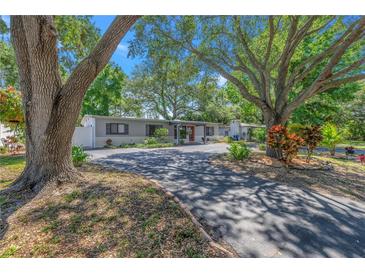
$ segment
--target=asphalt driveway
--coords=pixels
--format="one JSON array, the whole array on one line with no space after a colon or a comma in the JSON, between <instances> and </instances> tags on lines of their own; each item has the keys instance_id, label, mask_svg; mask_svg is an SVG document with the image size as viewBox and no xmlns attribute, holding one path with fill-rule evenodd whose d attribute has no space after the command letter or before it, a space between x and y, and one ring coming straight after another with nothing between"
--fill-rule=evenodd
<instances>
[{"instance_id":1,"label":"asphalt driveway","mask_svg":"<svg viewBox=\"0 0 365 274\"><path fill-rule=\"evenodd\" d=\"M161 149L121 149L88 151L93 161L122 170L141 174L157 180L189 206L195 216L202 222L210 226L214 234L221 237L227 242L243 257L365 257L365 203L352 201L346 198L331 196L324 196L318 193L260 179L251 174L234 172L227 169L210 165L207 158L214 153L226 152L226 144L213 144Z\"/></svg>"}]
</instances>

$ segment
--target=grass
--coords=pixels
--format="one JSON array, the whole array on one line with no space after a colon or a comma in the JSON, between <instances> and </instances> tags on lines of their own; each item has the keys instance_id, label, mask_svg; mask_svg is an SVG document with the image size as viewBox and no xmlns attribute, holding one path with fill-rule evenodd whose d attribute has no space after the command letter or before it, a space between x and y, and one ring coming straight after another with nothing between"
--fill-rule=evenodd
<instances>
[{"instance_id":1,"label":"grass","mask_svg":"<svg viewBox=\"0 0 365 274\"><path fill-rule=\"evenodd\" d=\"M96 165L86 164L79 169L85 177L85 182L73 182L56 186L50 185L43 189L42 193L14 212L7 220L8 228L3 238L0 242L0 257L7 257L225 257L222 253L210 246L190 219L174 200L167 196L150 181L140 176L106 169ZM21 157L13 158L8 155L9 159L1 158L2 163L6 162L7 166L1 166L3 174L6 170L8 180L13 180L21 171L24 161ZM0 204L7 206L7 197L1 197Z\"/></svg>"},{"instance_id":2,"label":"grass","mask_svg":"<svg viewBox=\"0 0 365 274\"><path fill-rule=\"evenodd\" d=\"M358 149L365 149L365 141L353 141L349 140L345 142L345 143L337 145L337 147L342 148L349 146L352 146Z\"/></svg>"},{"instance_id":3,"label":"grass","mask_svg":"<svg viewBox=\"0 0 365 274\"><path fill-rule=\"evenodd\" d=\"M10 155L6 156L4 155L0 155L0 190L6 188L21 172L24 168L25 164L25 160L23 155Z\"/></svg>"},{"instance_id":4,"label":"grass","mask_svg":"<svg viewBox=\"0 0 365 274\"><path fill-rule=\"evenodd\" d=\"M314 158L323 161L329 162L336 165L336 166L345 168L349 169L354 172L359 171L364 171L365 173L365 165L361 165L359 162L355 162L355 161L343 158L337 158L322 156L318 156L316 155L312 157Z\"/></svg>"}]
</instances>

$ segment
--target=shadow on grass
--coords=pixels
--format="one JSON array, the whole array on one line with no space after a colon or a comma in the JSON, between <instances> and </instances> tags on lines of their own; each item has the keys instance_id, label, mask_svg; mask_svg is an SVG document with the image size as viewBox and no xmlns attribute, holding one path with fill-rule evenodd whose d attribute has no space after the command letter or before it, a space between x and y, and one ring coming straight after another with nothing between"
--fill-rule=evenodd
<instances>
[{"instance_id":1,"label":"shadow on grass","mask_svg":"<svg viewBox=\"0 0 365 274\"><path fill-rule=\"evenodd\" d=\"M159 190L137 176L129 177L125 174L114 172L109 174L102 170L97 170L93 179L88 175L89 181L57 190L58 194L49 196L45 194L36 201L32 201L30 208L25 208L15 215L17 225L13 225L0 247L3 252L12 249L18 245L19 249L10 256L33 257L200 257L213 256L208 249L208 244L201 236L196 228L174 201L167 197ZM23 235L27 235L28 243L24 243Z\"/></svg>"}]
</instances>

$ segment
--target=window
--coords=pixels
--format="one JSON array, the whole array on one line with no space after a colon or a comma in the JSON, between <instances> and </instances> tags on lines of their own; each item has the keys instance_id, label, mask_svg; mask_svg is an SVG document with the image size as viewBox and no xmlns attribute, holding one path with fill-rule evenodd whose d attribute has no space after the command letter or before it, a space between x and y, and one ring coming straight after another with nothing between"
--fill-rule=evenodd
<instances>
[{"instance_id":1,"label":"window","mask_svg":"<svg viewBox=\"0 0 365 274\"><path fill-rule=\"evenodd\" d=\"M109 135L128 135L129 130L128 125L129 124L117 123L107 123L106 126L106 134Z\"/></svg>"},{"instance_id":2,"label":"window","mask_svg":"<svg viewBox=\"0 0 365 274\"><path fill-rule=\"evenodd\" d=\"M206 136L214 136L214 127L206 127Z\"/></svg>"},{"instance_id":3,"label":"window","mask_svg":"<svg viewBox=\"0 0 365 274\"><path fill-rule=\"evenodd\" d=\"M146 136L154 136L155 130L159 128L161 128L164 126L160 125L146 125Z\"/></svg>"}]
</instances>

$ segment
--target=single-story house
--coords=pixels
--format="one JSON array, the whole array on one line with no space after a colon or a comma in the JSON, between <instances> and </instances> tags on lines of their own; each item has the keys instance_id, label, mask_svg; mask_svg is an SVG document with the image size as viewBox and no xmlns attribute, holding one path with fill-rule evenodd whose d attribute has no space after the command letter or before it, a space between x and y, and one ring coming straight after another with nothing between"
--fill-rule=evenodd
<instances>
[{"instance_id":1,"label":"single-story house","mask_svg":"<svg viewBox=\"0 0 365 274\"><path fill-rule=\"evenodd\" d=\"M168 128L168 138L170 142L187 144L202 143L223 137L228 135L227 127L223 124L198 121L166 120L160 119L137 118L129 117L117 117L93 115L85 115L81 122L82 127L76 127L72 141L74 145L81 145L90 148L97 148L106 146L106 141L110 139L114 145L128 144L143 143L146 138L153 136L156 128Z\"/></svg>"},{"instance_id":2,"label":"single-story house","mask_svg":"<svg viewBox=\"0 0 365 274\"><path fill-rule=\"evenodd\" d=\"M153 136L157 128L168 128L168 141L178 144L182 143L187 144L198 144L220 139L226 136L231 136L240 139L247 139L250 127L262 127L259 125L238 123L240 121L234 121L229 125L200 121L193 121L171 120L125 117L119 117L92 115L85 115L81 122L82 127L76 127L73 135L72 142L75 145L79 145L88 148L100 148L106 145L107 140L111 140L112 144L118 146L124 144L132 144L143 143L146 138Z\"/></svg>"}]
</instances>

